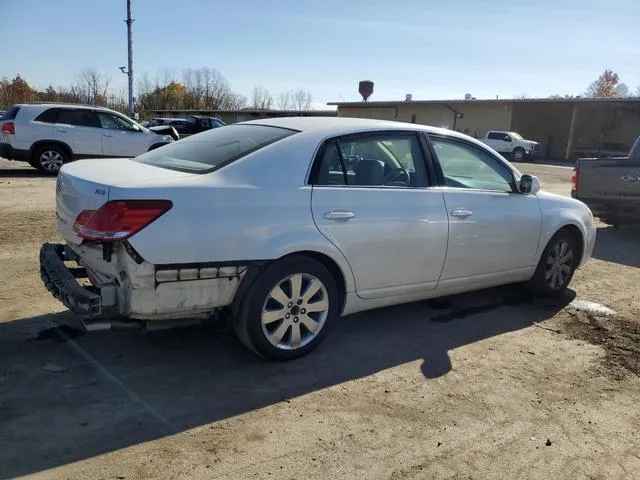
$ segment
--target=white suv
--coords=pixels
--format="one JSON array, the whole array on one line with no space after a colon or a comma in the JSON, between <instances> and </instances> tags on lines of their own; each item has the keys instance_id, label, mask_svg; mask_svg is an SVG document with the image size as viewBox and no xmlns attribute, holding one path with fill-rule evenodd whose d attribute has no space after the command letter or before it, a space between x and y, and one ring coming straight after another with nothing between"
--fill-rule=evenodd
<instances>
[{"instance_id":1,"label":"white suv","mask_svg":"<svg viewBox=\"0 0 640 480\"><path fill-rule=\"evenodd\" d=\"M17 104L8 109L0 121L0 157L12 160L25 161L44 173L56 174L64 163L81 158L98 158L133 157L152 149L174 141L170 135L162 135L142 126L124 115L110 109L96 106L85 106L72 104L38 103L36 104Z\"/></svg>"}]
</instances>

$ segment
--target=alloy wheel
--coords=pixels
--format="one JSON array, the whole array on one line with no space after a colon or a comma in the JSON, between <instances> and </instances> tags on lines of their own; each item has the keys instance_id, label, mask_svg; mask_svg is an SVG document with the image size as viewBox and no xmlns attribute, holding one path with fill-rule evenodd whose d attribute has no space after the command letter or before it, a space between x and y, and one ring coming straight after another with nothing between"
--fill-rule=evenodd
<instances>
[{"instance_id":1,"label":"alloy wheel","mask_svg":"<svg viewBox=\"0 0 640 480\"><path fill-rule=\"evenodd\" d=\"M39 158L39 162L42 168L50 172L58 172L64 163L64 159L60 153L54 150L46 150L41 153Z\"/></svg>"},{"instance_id":2,"label":"alloy wheel","mask_svg":"<svg viewBox=\"0 0 640 480\"><path fill-rule=\"evenodd\" d=\"M545 273L545 280L548 286L554 290L558 290L564 287L571 275L574 261L573 250L571 244L566 240L562 239L555 243L549 252L547 259Z\"/></svg>"},{"instance_id":3,"label":"alloy wheel","mask_svg":"<svg viewBox=\"0 0 640 480\"><path fill-rule=\"evenodd\" d=\"M312 341L321 331L327 318L329 310L329 298L327 289L320 279L308 273L297 273L288 276L280 281L269 293L263 307L261 315L262 330L265 336L272 345L279 349L286 350L295 350L303 347Z\"/></svg>"}]
</instances>

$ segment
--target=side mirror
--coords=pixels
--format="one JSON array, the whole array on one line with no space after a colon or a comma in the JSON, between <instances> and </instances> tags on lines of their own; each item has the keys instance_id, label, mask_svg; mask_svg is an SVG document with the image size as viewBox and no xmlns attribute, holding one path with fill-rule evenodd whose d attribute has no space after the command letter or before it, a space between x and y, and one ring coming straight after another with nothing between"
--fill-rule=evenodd
<instances>
[{"instance_id":1,"label":"side mirror","mask_svg":"<svg viewBox=\"0 0 640 480\"><path fill-rule=\"evenodd\" d=\"M540 191L541 188L539 180L536 176L526 174L521 177L518 185L520 193L529 194L535 194Z\"/></svg>"},{"instance_id":2,"label":"side mirror","mask_svg":"<svg viewBox=\"0 0 640 480\"><path fill-rule=\"evenodd\" d=\"M512 141L511 137L507 136L505 136L504 139L505 142L512 142Z\"/></svg>"}]
</instances>

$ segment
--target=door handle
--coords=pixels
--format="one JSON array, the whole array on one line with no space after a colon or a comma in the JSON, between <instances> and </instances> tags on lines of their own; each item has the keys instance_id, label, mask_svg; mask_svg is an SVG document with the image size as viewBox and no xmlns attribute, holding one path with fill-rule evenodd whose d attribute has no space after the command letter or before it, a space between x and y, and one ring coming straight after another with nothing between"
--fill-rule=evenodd
<instances>
[{"instance_id":1,"label":"door handle","mask_svg":"<svg viewBox=\"0 0 640 480\"><path fill-rule=\"evenodd\" d=\"M325 219L330 220L345 222L352 218L357 216L352 212L344 210L334 210L330 212L326 212L323 216Z\"/></svg>"},{"instance_id":2,"label":"door handle","mask_svg":"<svg viewBox=\"0 0 640 480\"><path fill-rule=\"evenodd\" d=\"M462 208L458 208L453 210L450 214L451 216L461 218L466 218L472 215L474 213L473 212Z\"/></svg>"},{"instance_id":3,"label":"door handle","mask_svg":"<svg viewBox=\"0 0 640 480\"><path fill-rule=\"evenodd\" d=\"M67 131L66 129L62 128L58 128L57 131L61 133L66 133Z\"/></svg>"},{"instance_id":4,"label":"door handle","mask_svg":"<svg viewBox=\"0 0 640 480\"><path fill-rule=\"evenodd\" d=\"M110 133L104 133L103 136L108 137L112 137L114 136Z\"/></svg>"}]
</instances>

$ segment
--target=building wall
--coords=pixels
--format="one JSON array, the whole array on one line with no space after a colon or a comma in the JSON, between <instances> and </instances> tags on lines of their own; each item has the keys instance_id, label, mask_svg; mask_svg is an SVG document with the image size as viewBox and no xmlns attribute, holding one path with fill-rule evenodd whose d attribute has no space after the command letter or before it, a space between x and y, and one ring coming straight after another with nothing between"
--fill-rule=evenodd
<instances>
[{"instance_id":1,"label":"building wall","mask_svg":"<svg viewBox=\"0 0 640 480\"><path fill-rule=\"evenodd\" d=\"M399 102L396 107L369 107L339 106L337 116L368 118L399 121L453 129L455 113L444 104L423 104L408 102ZM509 129L511 122L511 105L507 102L498 104L484 105L457 105L453 108L462 113L462 117L455 120L455 129L459 131L478 138L483 137L489 129Z\"/></svg>"},{"instance_id":2,"label":"building wall","mask_svg":"<svg viewBox=\"0 0 640 480\"><path fill-rule=\"evenodd\" d=\"M549 104L527 103L513 104L513 113L511 130L519 133L527 139L534 140L541 143L541 155L550 158L563 158L569 137L569 130L572 112L572 105L563 103ZM576 145L576 139L573 144Z\"/></svg>"},{"instance_id":3,"label":"building wall","mask_svg":"<svg viewBox=\"0 0 640 480\"><path fill-rule=\"evenodd\" d=\"M477 138L483 138L488 130L503 130L516 131L526 138L540 142L542 155L549 158L561 159L565 157L569 136L573 107L574 103L577 109L571 158L576 155L576 150L597 148L602 142L613 142L631 146L640 133L640 100L625 100L620 102L577 103L569 101L563 102L518 102L464 103L450 104L453 108L462 113L462 118L458 118L455 123L456 130ZM391 120L409 122L454 129L454 113L443 103L398 102L396 106L339 105L337 115L342 116Z\"/></svg>"}]
</instances>

